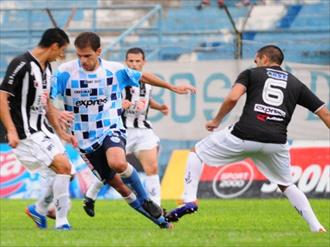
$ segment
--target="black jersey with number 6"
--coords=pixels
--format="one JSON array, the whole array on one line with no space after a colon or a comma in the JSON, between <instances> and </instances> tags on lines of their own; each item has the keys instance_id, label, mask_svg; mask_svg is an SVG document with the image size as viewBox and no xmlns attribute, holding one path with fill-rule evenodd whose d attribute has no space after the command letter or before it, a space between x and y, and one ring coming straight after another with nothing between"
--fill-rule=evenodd
<instances>
[{"instance_id":1,"label":"black jersey with number 6","mask_svg":"<svg viewBox=\"0 0 330 247\"><path fill-rule=\"evenodd\" d=\"M246 88L246 92L247 96L242 115L232 130L232 134L244 140L248 140L266 143L286 143L287 139L287 127L290 121L295 108L297 104L302 106L315 113L325 104L315 95L300 81L290 73L283 70L277 65L272 67L261 67L245 70L239 75L235 83L242 83Z\"/></svg>"}]
</instances>

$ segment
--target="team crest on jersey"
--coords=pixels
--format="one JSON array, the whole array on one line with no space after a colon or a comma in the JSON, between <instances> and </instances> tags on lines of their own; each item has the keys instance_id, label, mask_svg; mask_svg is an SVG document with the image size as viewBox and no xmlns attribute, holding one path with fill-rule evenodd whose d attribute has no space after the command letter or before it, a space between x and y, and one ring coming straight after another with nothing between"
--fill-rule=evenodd
<instances>
[{"instance_id":1,"label":"team crest on jersey","mask_svg":"<svg viewBox=\"0 0 330 247\"><path fill-rule=\"evenodd\" d=\"M38 88L39 84L39 83L36 79L34 82L34 87L37 88Z\"/></svg>"},{"instance_id":2,"label":"team crest on jersey","mask_svg":"<svg viewBox=\"0 0 330 247\"><path fill-rule=\"evenodd\" d=\"M111 141L115 143L119 143L120 142L120 138L116 136L112 136L110 139Z\"/></svg>"},{"instance_id":3,"label":"team crest on jersey","mask_svg":"<svg viewBox=\"0 0 330 247\"><path fill-rule=\"evenodd\" d=\"M130 89L130 93L133 95L135 92L135 90L132 86Z\"/></svg>"}]
</instances>

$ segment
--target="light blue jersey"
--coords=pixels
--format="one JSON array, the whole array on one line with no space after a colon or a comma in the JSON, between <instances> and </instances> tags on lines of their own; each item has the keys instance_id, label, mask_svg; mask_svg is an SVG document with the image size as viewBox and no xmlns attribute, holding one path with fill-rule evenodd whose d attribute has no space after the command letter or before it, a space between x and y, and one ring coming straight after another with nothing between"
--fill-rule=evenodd
<instances>
[{"instance_id":1,"label":"light blue jersey","mask_svg":"<svg viewBox=\"0 0 330 247\"><path fill-rule=\"evenodd\" d=\"M75 60L62 64L59 68L52 86L51 94L51 98L55 99L58 95L62 95L64 100L64 106L66 111L70 111L74 113L74 121L71 130L78 140L79 148L89 153L96 149L103 141L107 135L125 135L125 129L123 125L121 117L122 109L122 99L121 92L127 86L139 86L139 81L141 77L141 72L130 69L117 62L111 62L100 59L100 65L95 71L91 72L85 71L80 65L79 60Z\"/></svg>"}]
</instances>

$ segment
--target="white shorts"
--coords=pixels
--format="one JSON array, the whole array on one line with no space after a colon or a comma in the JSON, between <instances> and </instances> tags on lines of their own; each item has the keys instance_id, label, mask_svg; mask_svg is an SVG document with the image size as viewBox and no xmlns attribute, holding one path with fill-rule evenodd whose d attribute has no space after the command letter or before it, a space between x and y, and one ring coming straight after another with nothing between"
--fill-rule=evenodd
<instances>
[{"instance_id":1,"label":"white shorts","mask_svg":"<svg viewBox=\"0 0 330 247\"><path fill-rule=\"evenodd\" d=\"M248 158L252 159L259 170L272 182L281 185L287 186L293 183L292 179L290 162L289 145L287 144L277 144L256 142L254 141L243 140L231 134L232 128L227 128L213 133L208 136L196 144L195 149L198 156L203 162L211 166L221 166Z\"/></svg>"},{"instance_id":2,"label":"white shorts","mask_svg":"<svg viewBox=\"0 0 330 247\"><path fill-rule=\"evenodd\" d=\"M135 153L135 154L142 150L150 150L159 145L159 139L155 134L152 129L127 128L127 132L127 133L126 153Z\"/></svg>"},{"instance_id":3,"label":"white shorts","mask_svg":"<svg viewBox=\"0 0 330 247\"><path fill-rule=\"evenodd\" d=\"M13 150L17 158L25 167L31 171L38 169L44 170L49 167L53 161L56 155L65 153L65 149L59 138L55 134L50 137L46 136L43 132L40 131L31 135L25 139L21 140L19 144Z\"/></svg>"}]
</instances>

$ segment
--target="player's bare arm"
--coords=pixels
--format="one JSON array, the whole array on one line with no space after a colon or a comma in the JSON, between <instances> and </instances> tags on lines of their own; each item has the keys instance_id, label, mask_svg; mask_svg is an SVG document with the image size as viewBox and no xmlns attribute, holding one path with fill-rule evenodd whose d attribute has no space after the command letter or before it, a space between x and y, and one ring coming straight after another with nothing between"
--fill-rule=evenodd
<instances>
[{"instance_id":1,"label":"player's bare arm","mask_svg":"<svg viewBox=\"0 0 330 247\"><path fill-rule=\"evenodd\" d=\"M319 117L330 130L330 113L326 106L324 105L323 107L318 110L315 114L319 116Z\"/></svg>"},{"instance_id":2,"label":"player's bare arm","mask_svg":"<svg viewBox=\"0 0 330 247\"><path fill-rule=\"evenodd\" d=\"M145 106L146 102L145 99L140 99L134 102L134 103L126 99L125 98L122 102L122 108L125 110L129 108L134 105L135 110L138 112L142 111Z\"/></svg>"},{"instance_id":3,"label":"player's bare arm","mask_svg":"<svg viewBox=\"0 0 330 247\"><path fill-rule=\"evenodd\" d=\"M53 127L61 139L68 143L72 144L75 147L79 146L78 145L77 139L72 135L67 133L62 127L59 120L60 118L60 112L48 99L47 110L47 117L50 123Z\"/></svg>"},{"instance_id":4,"label":"player's bare arm","mask_svg":"<svg viewBox=\"0 0 330 247\"><path fill-rule=\"evenodd\" d=\"M165 115L168 115L169 109L167 105L165 104L159 104L158 102L151 98L149 102L151 108L157 110L161 112Z\"/></svg>"},{"instance_id":5,"label":"player's bare arm","mask_svg":"<svg viewBox=\"0 0 330 247\"><path fill-rule=\"evenodd\" d=\"M9 94L3 91L0 91L0 106L1 104L0 111L0 119L4 126L7 132L8 143L11 147L15 148L19 143L20 139L19 139L17 131L10 114L9 107L8 98Z\"/></svg>"},{"instance_id":6,"label":"player's bare arm","mask_svg":"<svg viewBox=\"0 0 330 247\"><path fill-rule=\"evenodd\" d=\"M63 111L59 111L59 123L62 129L65 131L72 126L72 124L74 120L74 116L73 112L62 110Z\"/></svg>"},{"instance_id":7,"label":"player's bare arm","mask_svg":"<svg viewBox=\"0 0 330 247\"><path fill-rule=\"evenodd\" d=\"M221 106L215 118L210 121L206 123L206 128L208 131L212 131L217 128L225 116L234 108L241 96L245 93L246 89L246 88L243 84L237 83L236 83L233 87Z\"/></svg>"},{"instance_id":8,"label":"player's bare arm","mask_svg":"<svg viewBox=\"0 0 330 247\"><path fill-rule=\"evenodd\" d=\"M196 93L196 88L190 85L186 84L180 85L178 86L172 85L169 83L163 80L151 73L147 72L142 72L142 74L141 81L144 83L159 87L162 87L170 90L178 94Z\"/></svg>"}]
</instances>

